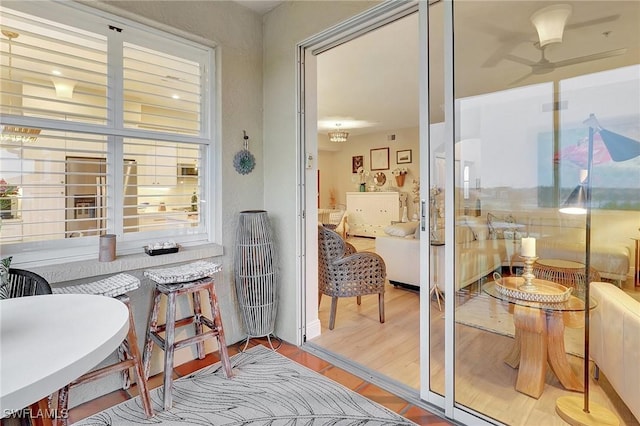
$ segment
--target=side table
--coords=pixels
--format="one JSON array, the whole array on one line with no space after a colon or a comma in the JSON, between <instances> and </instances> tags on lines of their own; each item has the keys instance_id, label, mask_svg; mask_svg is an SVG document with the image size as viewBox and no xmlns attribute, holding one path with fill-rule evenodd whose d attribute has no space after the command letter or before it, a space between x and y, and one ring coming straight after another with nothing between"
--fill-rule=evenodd
<instances>
[{"instance_id":1,"label":"side table","mask_svg":"<svg viewBox=\"0 0 640 426\"><path fill-rule=\"evenodd\" d=\"M542 279L554 282L574 289L574 295L577 292L583 292L586 284L585 267L583 263L558 259L538 259L533 266L533 273L536 278ZM590 266L589 273L591 281L601 281L599 272L594 268Z\"/></svg>"}]
</instances>

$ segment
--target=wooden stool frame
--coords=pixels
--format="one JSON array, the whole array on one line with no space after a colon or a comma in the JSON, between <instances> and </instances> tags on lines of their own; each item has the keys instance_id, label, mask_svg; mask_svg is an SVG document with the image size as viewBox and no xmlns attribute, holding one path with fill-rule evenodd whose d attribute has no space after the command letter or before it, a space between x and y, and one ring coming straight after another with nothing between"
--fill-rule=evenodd
<instances>
[{"instance_id":1,"label":"wooden stool frame","mask_svg":"<svg viewBox=\"0 0 640 426\"><path fill-rule=\"evenodd\" d=\"M227 377L231 378L233 374L228 354L213 278L207 277L199 280L185 283L165 284L156 283L154 291L143 355L143 365L145 378L149 377L151 356L154 343L164 351L164 375L163 386L164 394L163 401L165 410L171 409L172 403L172 376L175 350L196 344L198 359L205 358L204 339L217 337L221 362ZM182 319L175 320L177 296L191 294L193 303L193 315ZM175 328L195 324L195 335L175 342ZM209 297L213 319L209 319L202 314L200 295L200 290L205 290ZM158 325L159 306L162 294L167 297L166 318L165 324ZM210 331L204 331L203 326L208 327ZM164 332L164 338L159 335Z\"/></svg>"},{"instance_id":2,"label":"wooden stool frame","mask_svg":"<svg viewBox=\"0 0 640 426\"><path fill-rule=\"evenodd\" d=\"M129 314L129 328L127 336L118 349L119 362L111 365L107 366L88 372L65 387L59 390L57 400L57 412L62 413L67 410L68 402L68 395L70 387L96 380L117 372L122 372L123 378L123 389L128 389L130 385L129 369L133 368L136 374L136 380L145 415L149 418L154 416L147 383L147 378L144 373L141 354L138 345L133 316L131 308L129 296L125 294L114 297L121 301L127 306ZM58 424L65 426L68 424L68 419L64 417L58 419Z\"/></svg>"}]
</instances>

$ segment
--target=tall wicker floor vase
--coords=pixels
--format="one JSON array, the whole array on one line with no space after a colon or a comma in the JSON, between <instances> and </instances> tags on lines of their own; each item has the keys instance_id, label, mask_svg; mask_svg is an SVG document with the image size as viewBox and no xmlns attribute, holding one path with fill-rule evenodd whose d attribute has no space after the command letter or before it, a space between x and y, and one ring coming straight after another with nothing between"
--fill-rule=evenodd
<instances>
[{"instance_id":1,"label":"tall wicker floor vase","mask_svg":"<svg viewBox=\"0 0 640 426\"><path fill-rule=\"evenodd\" d=\"M278 278L278 259L267 212L262 210L250 210L240 212L236 236L236 246L234 260L235 283L237 296L248 336L243 350L246 349L251 338L267 337L272 348L271 337L274 331L277 310L278 296L277 288Z\"/></svg>"}]
</instances>

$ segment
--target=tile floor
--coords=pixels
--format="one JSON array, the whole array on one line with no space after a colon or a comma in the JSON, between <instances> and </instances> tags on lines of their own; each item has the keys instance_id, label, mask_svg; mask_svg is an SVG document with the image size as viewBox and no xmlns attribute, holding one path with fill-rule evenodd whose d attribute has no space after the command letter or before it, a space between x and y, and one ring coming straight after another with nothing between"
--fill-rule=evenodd
<instances>
[{"instance_id":1,"label":"tile floor","mask_svg":"<svg viewBox=\"0 0 640 426\"><path fill-rule=\"evenodd\" d=\"M278 349L278 353L327 377L420 425L449 426L453 424L382 389L305 351L297 346L289 344L283 342L282 346ZM129 391L119 390L73 408L69 413L69 423L71 424L137 395L137 391L134 385ZM181 377L206 366L219 361L218 353L209 354L202 360L196 360L177 366L174 370L174 377ZM162 385L162 374L149 378L149 388L152 389ZM249 345L263 344L268 347L267 340L253 339ZM239 345L233 345L228 348L231 356L239 352Z\"/></svg>"}]
</instances>

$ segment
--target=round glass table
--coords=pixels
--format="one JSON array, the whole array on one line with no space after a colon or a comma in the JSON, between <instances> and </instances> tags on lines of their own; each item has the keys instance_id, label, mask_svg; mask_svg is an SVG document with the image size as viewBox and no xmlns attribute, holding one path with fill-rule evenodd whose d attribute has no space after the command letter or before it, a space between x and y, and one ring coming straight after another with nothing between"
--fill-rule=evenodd
<instances>
[{"instance_id":1,"label":"round glass table","mask_svg":"<svg viewBox=\"0 0 640 426\"><path fill-rule=\"evenodd\" d=\"M565 327L579 328L584 326L585 302L577 297L571 296L564 302L546 303L519 299L502 294L496 288L496 283L492 281L483 286L483 292L502 301L508 302L508 309L513 315L515 330L514 343L512 348L505 358L505 362L510 366L519 369L516 384L516 390L534 398L538 399L544 390L547 362L564 388L574 391L583 391L583 378L575 373L570 365L565 351L564 338L564 331ZM595 300L591 299L588 309L593 309L596 305ZM543 284L546 280L535 279Z\"/></svg>"}]
</instances>

